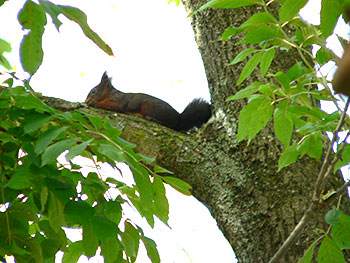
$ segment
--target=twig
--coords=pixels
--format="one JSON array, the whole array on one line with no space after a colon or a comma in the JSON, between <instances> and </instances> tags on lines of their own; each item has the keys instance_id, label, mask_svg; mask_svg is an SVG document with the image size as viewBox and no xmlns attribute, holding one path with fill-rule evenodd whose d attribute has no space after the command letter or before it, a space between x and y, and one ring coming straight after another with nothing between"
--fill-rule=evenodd
<instances>
[{"instance_id":1,"label":"twig","mask_svg":"<svg viewBox=\"0 0 350 263\"><path fill-rule=\"evenodd\" d=\"M333 137L330 144L329 145L325 158L322 165L317 179L315 184L315 188L313 196L313 201L317 201L321 192L321 186L324 180L325 175L326 173L326 169L332 152L332 148L334 143L337 139L337 135L344 123L345 118L348 107L349 107L350 99L348 98L343 112L340 120L336 128L333 133Z\"/></svg>"},{"instance_id":2,"label":"twig","mask_svg":"<svg viewBox=\"0 0 350 263\"><path fill-rule=\"evenodd\" d=\"M327 182L331 174L332 176L332 171L333 171L336 164L339 160L340 159L342 154L344 150L346 145L347 145L346 141L350 134L349 131L344 139L344 140L341 144L341 145L328 168L324 176L323 182L321 183L320 190L322 191L324 188Z\"/></svg>"},{"instance_id":3,"label":"twig","mask_svg":"<svg viewBox=\"0 0 350 263\"><path fill-rule=\"evenodd\" d=\"M350 181L349 181L346 183L341 187L332 195L323 202L323 206L328 206L330 204L340 196L344 193L348 186L350 186Z\"/></svg>"},{"instance_id":4,"label":"twig","mask_svg":"<svg viewBox=\"0 0 350 263\"><path fill-rule=\"evenodd\" d=\"M289 236L284 242L283 244L270 260L269 263L273 263L281 261L280 260L294 242L297 237L301 234L301 232L309 221L310 221L310 219L313 215L316 209L316 205L312 204L305 213L301 220L300 221Z\"/></svg>"}]
</instances>

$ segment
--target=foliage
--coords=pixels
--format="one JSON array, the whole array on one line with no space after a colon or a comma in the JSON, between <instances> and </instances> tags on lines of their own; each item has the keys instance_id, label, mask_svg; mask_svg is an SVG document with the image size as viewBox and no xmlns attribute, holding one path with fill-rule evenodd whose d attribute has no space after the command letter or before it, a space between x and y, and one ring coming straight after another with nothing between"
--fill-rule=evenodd
<instances>
[{"instance_id":1,"label":"foliage","mask_svg":"<svg viewBox=\"0 0 350 263\"><path fill-rule=\"evenodd\" d=\"M326 45L326 40L333 32L337 21L342 14L347 15L347 9L350 2L346 0L338 1L322 0L321 16L321 24L317 26L308 24L298 16L299 10L305 6L308 0L289 0L281 1L277 18L270 10L270 4L275 1L251 0L213 0L200 7L195 13L210 8L235 8L253 5L259 6L260 11L254 14L238 27L228 27L222 35L220 40L225 41L232 39L238 40L236 45L245 45L241 52L231 61L230 65L245 62L236 85L241 85L240 91L229 97L227 101L247 99L247 104L240 113L237 139L238 143L248 137L248 145L256 135L272 120L275 134L284 146L284 150L280 157L278 165L278 171L293 163L306 154L313 158L318 159L324 158L324 167L330 171L327 175L321 171L315 186L315 194L322 204L329 204L333 194L338 198L343 192L347 185L342 189L329 193L325 196L320 196L321 190L320 185L325 185L330 173L334 172L350 162L349 146L345 143L348 133L340 139L340 133L343 122L339 121L344 102L343 97L334 95L331 90L331 85L320 69L328 62L337 61L337 56ZM322 240L321 244L318 250L318 262L345 262L342 250L349 249L348 245L350 238L347 234L350 224L349 217L337 209L335 214L327 214L327 222L332 225L331 234L327 232L312 244L300 262L312 262L315 246ZM287 72L271 72L270 67L277 52L282 53L290 51L296 51L300 58ZM263 82L248 82L250 74L259 67ZM330 113L321 109L319 104L324 101L332 102L337 110ZM332 162L333 166L328 163L332 148L338 151ZM350 118L346 117L344 131L348 130ZM333 133L333 141L330 143L326 133ZM328 153L324 155L326 142L330 144ZM312 47L317 51L314 57L311 52ZM340 42L347 42L339 37Z\"/></svg>"},{"instance_id":2,"label":"foliage","mask_svg":"<svg viewBox=\"0 0 350 263\"><path fill-rule=\"evenodd\" d=\"M37 71L43 60L42 38L45 28L43 27L47 24L46 14L51 16L53 22L58 30L62 23L58 18L61 13L67 18L77 23L81 28L85 35L89 38L98 46L108 54L113 55L111 48L89 27L86 16L80 9L69 6L57 5L45 0L40 0L38 4L30 0L27 0L18 15L18 19L24 30L25 29L29 31L23 38L20 49L20 53L21 63L24 70L32 75ZM3 51L0 49L0 55Z\"/></svg>"},{"instance_id":3,"label":"foliage","mask_svg":"<svg viewBox=\"0 0 350 263\"><path fill-rule=\"evenodd\" d=\"M76 259L83 254L89 257L94 256L99 245L106 262L134 262L137 255L139 241L143 242L153 262L160 262L155 243L144 235L141 229L127 220L122 220L122 204L126 202L133 205L153 228L155 215L166 224L168 219L168 202L165 195L164 181L188 194L190 188L185 182L167 176L163 178L159 173L170 173L166 169L156 166L154 171L145 166L154 160L134 152L134 145L120 138L121 131L112 126L107 119L103 120L80 111L62 113L48 106L22 86L13 87L13 78L9 78L1 88L0 99L0 136L1 202L3 210L0 214L0 220L2 227L0 231L0 255L14 255L19 262L54 262L55 253L59 250L64 251L63 262L72 262L72 258ZM102 178L99 172L90 172L86 177L81 173L81 167L73 162L73 158L78 155L88 158L96 163L105 162L116 168L116 161L127 163L132 172L135 184L129 186L114 177ZM72 243L68 240L62 227L79 228L83 229L83 240ZM120 192L115 199L110 196L110 189L116 189ZM57 158L62 154L66 156L64 163L57 163Z\"/></svg>"},{"instance_id":4,"label":"foliage","mask_svg":"<svg viewBox=\"0 0 350 263\"><path fill-rule=\"evenodd\" d=\"M63 262L76 262L82 254L88 257L94 256L99 246L106 262L135 262L140 242L144 244L149 258L154 262L160 261L155 242L145 236L141 228L128 219L122 217L124 204L132 205L152 228L156 216L167 225L169 206L165 193L164 182L185 194L190 194L190 186L186 183L170 176L161 176L172 173L161 167L152 165L154 159L135 152L135 145L120 138L121 131L112 126L108 119L101 119L78 110L63 113L46 105L33 91L26 79L23 85L14 85L18 80L13 73L0 87L0 176L1 180L0 209L0 221L2 226L0 230L0 261L4 261L6 256L12 255L17 262L55 262L55 255L59 250L64 252ZM86 15L77 8L58 5L42 0L38 4L28 0L18 14L18 20L28 33L24 36L20 49L21 62L24 70L33 75L42 63L43 55L41 39L46 25L46 14L50 15L58 30L61 24L57 16L61 14L80 25L85 35L111 56L112 51L88 25ZM113 175L107 176L100 173L100 163L107 163L118 171L117 162L122 162L128 165L132 173L134 183L126 184ZM85 175L74 159L77 155L87 158L94 163L96 168ZM0 39L0 64L9 70L10 66L2 53L11 51L10 45L5 41ZM64 230L69 228L80 229L82 233L82 240L73 242L68 239ZM117 196L111 196L111 190L117 190Z\"/></svg>"}]
</instances>

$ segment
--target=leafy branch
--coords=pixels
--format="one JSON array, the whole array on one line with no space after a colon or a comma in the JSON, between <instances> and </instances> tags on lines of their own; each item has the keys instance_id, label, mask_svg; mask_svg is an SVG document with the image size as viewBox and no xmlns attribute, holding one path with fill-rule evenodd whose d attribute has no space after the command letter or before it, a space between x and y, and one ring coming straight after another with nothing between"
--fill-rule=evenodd
<instances>
[{"instance_id":1,"label":"leafy branch","mask_svg":"<svg viewBox=\"0 0 350 263\"><path fill-rule=\"evenodd\" d=\"M277 18L270 10L270 5L276 1L250 0L233 1L225 0L212 0L198 9L196 13L207 8L236 8L252 5L260 6L263 11L255 13L238 27L228 27L222 35L220 40L227 41L234 36L239 36L239 40L236 45L248 45L230 62L229 67L246 61L236 84L242 88L235 94L229 97L227 101L247 99L247 105L240 111L237 143L247 138L248 145L254 138L272 119L275 133L284 146L284 150L280 157L278 165L278 173L285 167L294 163L306 154L319 160L324 156L321 167L315 183L312 199L302 218L284 243L273 257L270 262L278 262L301 233L314 214L341 196L345 191L349 183L345 183L342 187L331 193L324 193L329 178L341 167L350 162L350 155L349 146L346 141L349 135L349 131L341 143L338 139L342 129L348 129L349 119L346 114L349 104L349 99L341 111L342 97L333 96L329 83L324 75L318 76L323 65L329 62L339 62L338 57L326 45L326 38L332 34L337 21L341 14L346 14L346 1L339 1L335 4L329 0L322 1L321 16L321 25L317 27L304 22L298 15L299 10L305 6L308 0L297 1L293 0L282 1ZM337 262L345 262L341 250L350 246L340 245L339 236L332 234L333 239L325 235L318 253L320 262L330 262L326 260L332 253L337 255ZM275 55L275 48L283 52L293 49L297 52L300 58L287 72L270 72L269 69ZM256 82L244 85L251 74L259 66L263 82ZM338 110L329 114L318 106L322 101L332 101ZM311 262L313 255L313 249L318 241L312 244L301 260L303 262ZM311 52L311 45L317 45L319 49L314 57ZM341 227L339 221L331 226L336 229ZM330 142L326 134L330 132L334 134ZM329 146L324 155L324 148L325 141ZM272 82L265 81L265 75L271 78ZM342 242L348 243L350 236L347 236ZM333 247L329 252L326 247ZM348 218L345 214L340 218ZM333 12L327 12L331 7ZM335 155L333 149L338 149Z\"/></svg>"},{"instance_id":2,"label":"leafy branch","mask_svg":"<svg viewBox=\"0 0 350 263\"><path fill-rule=\"evenodd\" d=\"M341 187L333 194L328 198L324 200L321 197L321 193L329 177L332 173L335 165L338 161L343 151L346 144L344 142L336 155L335 154L331 163L329 162L331 157L333 147L334 147L338 138L338 134L344 124L344 122L348 107L349 107L350 99L347 100L347 101L341 117L337 126L333 133L333 137L329 144L328 149L320 170L316 181L314 190L312 200L309 207L299 222L291 233L268 263L272 263L279 262L291 246L300 235L315 213L319 210L323 208L328 205L342 194L346 188L350 183L350 181L346 183ZM345 142L348 137L349 132L343 141Z\"/></svg>"},{"instance_id":3,"label":"leafy branch","mask_svg":"<svg viewBox=\"0 0 350 263\"><path fill-rule=\"evenodd\" d=\"M23 86L13 86L13 81L7 80L0 88L0 149L1 191L0 204L4 212L0 214L0 223L5 226L0 232L0 255L12 255L19 261L27 262L25 258L34 258L34 262L41 262L45 259L53 259L58 250L64 251L63 262L74 262L83 254L89 257L95 256L98 247L101 247L101 253L106 259L121 262L135 262L140 240L144 243L149 257L154 262L160 261L155 243L144 235L142 229L128 220L122 220L122 204L126 202L134 206L141 216L145 217L150 226L153 227L155 215L167 225L169 206L165 193L164 182L186 194L190 193L190 186L179 179L162 175L171 172L161 167L155 166L152 159L134 151L135 145L120 138L121 131L112 126L110 122L77 110L70 112L62 112L50 107ZM117 169L115 161L122 161L130 167L135 183L129 186L111 175L105 178L91 170L87 176L82 175L80 166L74 163L74 157L79 155L92 160L96 167L105 162ZM69 241L61 227L80 228L83 232L83 239L73 243ZM68 165L64 164L57 166L57 158L63 154ZM117 189L119 194L112 197L109 193L111 189ZM124 226L124 232L119 228L122 222ZM50 242L51 250L45 249ZM152 171L147 165L154 166ZM91 134L98 135L92 138Z\"/></svg>"}]
</instances>

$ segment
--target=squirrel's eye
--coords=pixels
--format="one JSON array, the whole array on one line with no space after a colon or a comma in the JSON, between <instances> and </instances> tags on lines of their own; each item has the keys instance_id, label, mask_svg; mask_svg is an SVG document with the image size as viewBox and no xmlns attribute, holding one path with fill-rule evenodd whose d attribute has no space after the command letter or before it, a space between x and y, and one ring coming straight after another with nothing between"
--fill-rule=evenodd
<instances>
[{"instance_id":1,"label":"squirrel's eye","mask_svg":"<svg viewBox=\"0 0 350 263\"><path fill-rule=\"evenodd\" d=\"M96 93L96 89L95 88L91 90L91 94L95 94Z\"/></svg>"}]
</instances>

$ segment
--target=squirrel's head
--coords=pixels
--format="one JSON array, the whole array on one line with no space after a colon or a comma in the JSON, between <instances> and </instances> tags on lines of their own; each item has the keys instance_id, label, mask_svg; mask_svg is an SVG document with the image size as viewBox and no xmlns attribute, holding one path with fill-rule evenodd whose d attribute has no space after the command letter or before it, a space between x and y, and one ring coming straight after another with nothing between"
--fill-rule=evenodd
<instances>
[{"instance_id":1,"label":"squirrel's head","mask_svg":"<svg viewBox=\"0 0 350 263\"><path fill-rule=\"evenodd\" d=\"M99 84L90 91L85 101L89 106L96 106L96 102L100 102L109 97L110 91L114 89L114 88L111 83L111 77L110 79L105 71L104 73Z\"/></svg>"}]
</instances>

